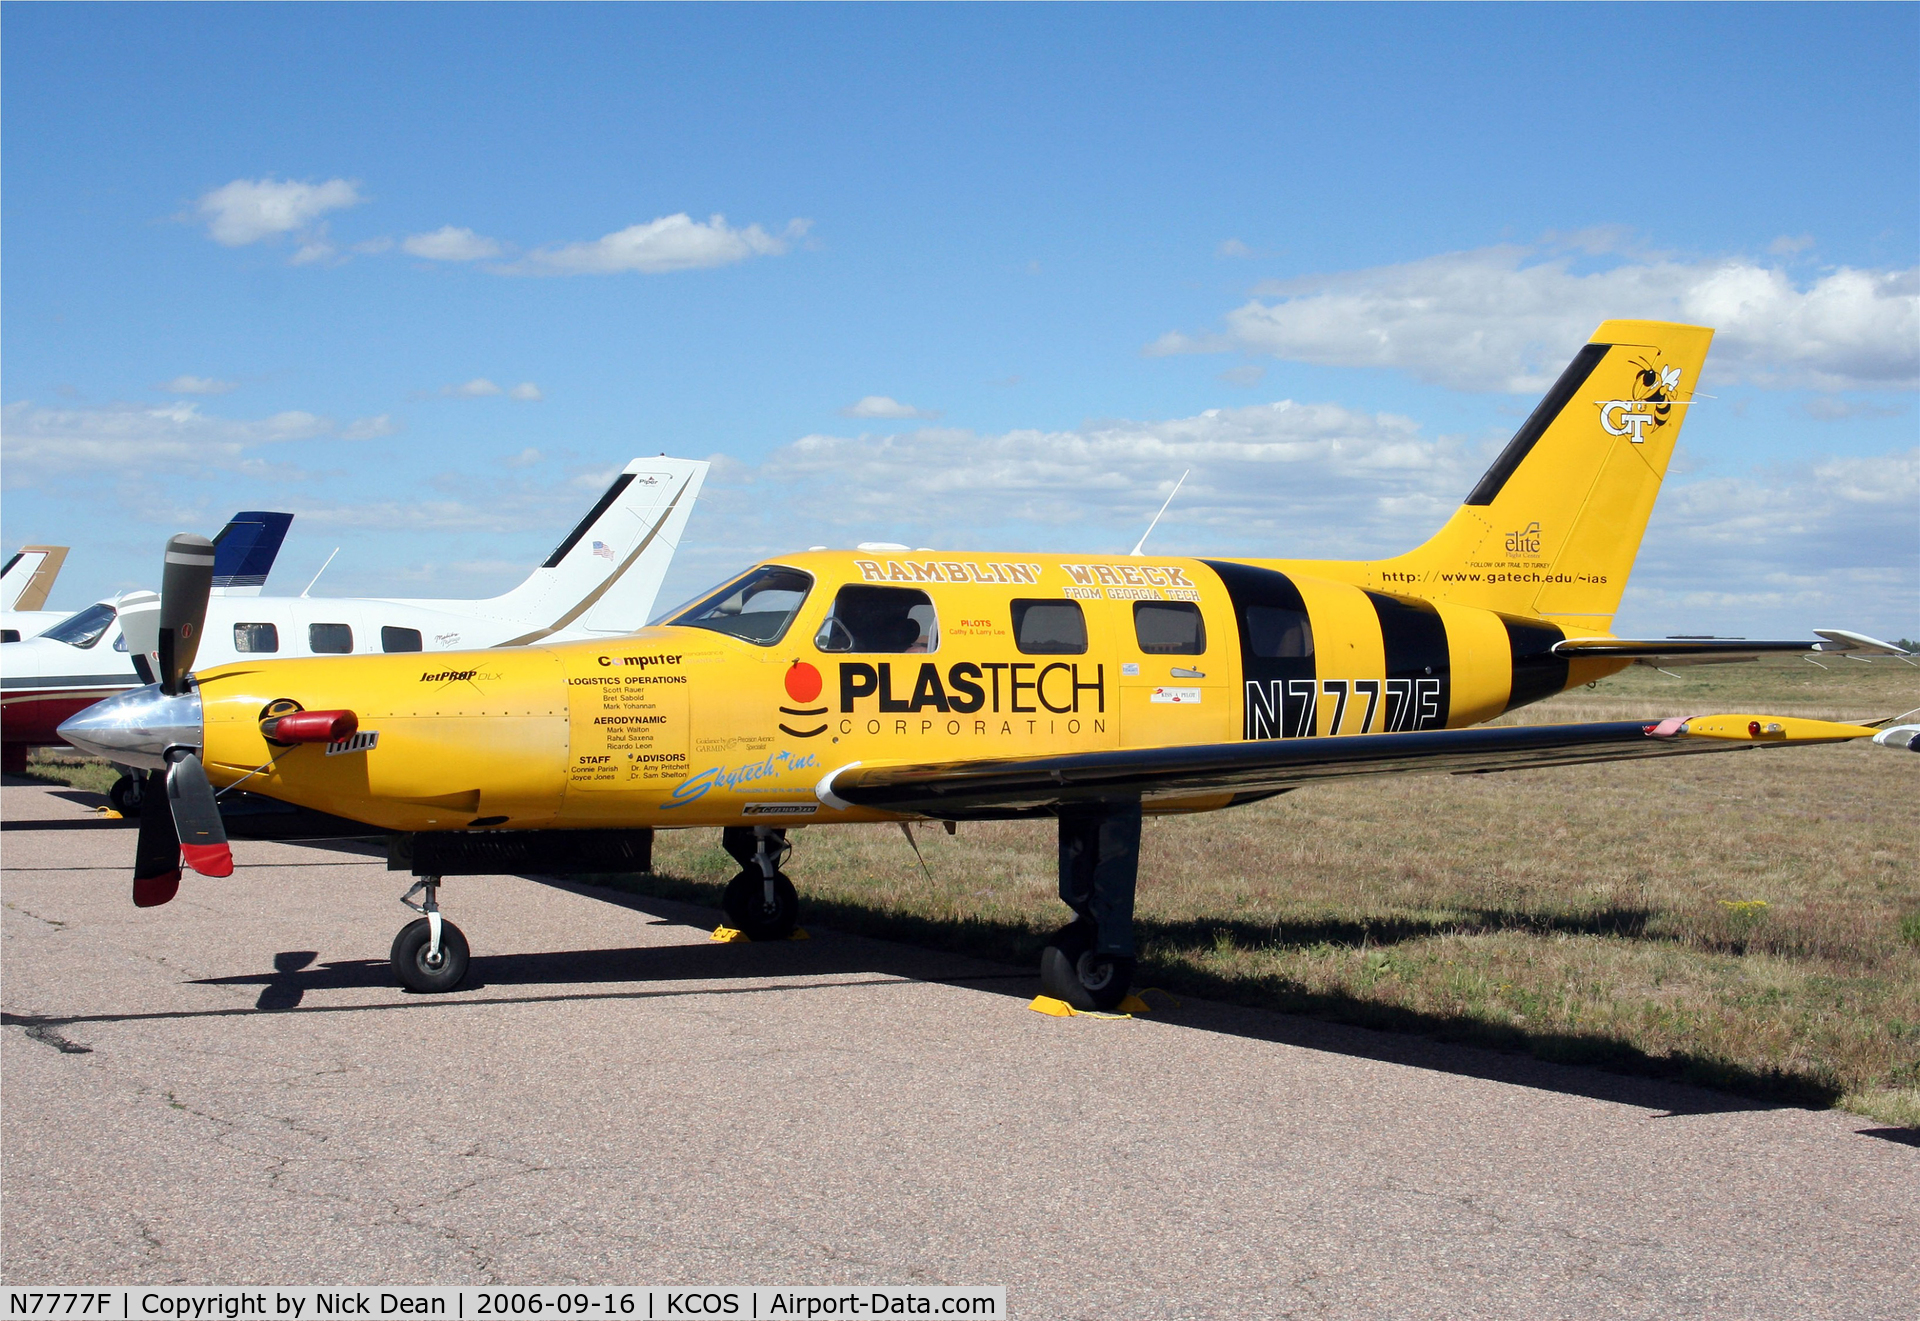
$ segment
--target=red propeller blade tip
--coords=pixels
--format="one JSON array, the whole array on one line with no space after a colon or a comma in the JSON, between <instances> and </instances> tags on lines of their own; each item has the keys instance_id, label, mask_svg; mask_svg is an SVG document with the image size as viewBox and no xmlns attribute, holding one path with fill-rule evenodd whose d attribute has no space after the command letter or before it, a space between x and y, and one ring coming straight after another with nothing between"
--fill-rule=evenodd
<instances>
[{"instance_id":1,"label":"red propeller blade tip","mask_svg":"<svg viewBox=\"0 0 1920 1321\"><path fill-rule=\"evenodd\" d=\"M145 908L163 905L172 900L178 892L181 873L176 869L154 876L135 878L133 888L134 903L138 907Z\"/></svg>"},{"instance_id":2,"label":"red propeller blade tip","mask_svg":"<svg viewBox=\"0 0 1920 1321\"><path fill-rule=\"evenodd\" d=\"M209 845L183 844L182 849L186 862L195 872L208 877L225 877L233 874L234 866L229 844L223 842Z\"/></svg>"}]
</instances>

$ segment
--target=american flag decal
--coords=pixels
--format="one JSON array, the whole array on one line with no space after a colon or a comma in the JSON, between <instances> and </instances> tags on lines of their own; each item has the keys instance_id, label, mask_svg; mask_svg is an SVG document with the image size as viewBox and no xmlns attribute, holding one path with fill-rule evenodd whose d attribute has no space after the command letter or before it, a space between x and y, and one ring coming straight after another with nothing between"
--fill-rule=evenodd
<instances>
[{"instance_id":1,"label":"american flag decal","mask_svg":"<svg viewBox=\"0 0 1920 1321\"><path fill-rule=\"evenodd\" d=\"M612 563L616 558L614 550L603 542L596 540L592 542L592 549L591 553L595 556L605 559Z\"/></svg>"}]
</instances>

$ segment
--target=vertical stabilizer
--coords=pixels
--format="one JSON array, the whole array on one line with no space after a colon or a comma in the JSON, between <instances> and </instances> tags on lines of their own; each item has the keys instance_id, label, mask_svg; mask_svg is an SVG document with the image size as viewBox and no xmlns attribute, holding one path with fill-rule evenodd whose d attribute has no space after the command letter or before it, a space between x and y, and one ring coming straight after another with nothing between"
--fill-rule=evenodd
<instances>
[{"instance_id":1,"label":"vertical stabilizer","mask_svg":"<svg viewBox=\"0 0 1920 1321\"><path fill-rule=\"evenodd\" d=\"M0 571L0 611L39 611L43 609L69 550L66 546L29 545L24 547L7 561L4 571Z\"/></svg>"},{"instance_id":2,"label":"vertical stabilizer","mask_svg":"<svg viewBox=\"0 0 1920 1321\"><path fill-rule=\"evenodd\" d=\"M1659 322L1607 321L1596 330L1443 529L1420 548L1375 566L1381 587L1518 614L1545 616L1573 630L1605 632L1617 608L1697 382L1713 333L1709 328Z\"/></svg>"},{"instance_id":3,"label":"vertical stabilizer","mask_svg":"<svg viewBox=\"0 0 1920 1321\"><path fill-rule=\"evenodd\" d=\"M211 591L217 596L256 596L260 594L276 560L294 514L270 511L243 511L235 514L213 539L216 554Z\"/></svg>"},{"instance_id":4,"label":"vertical stabilizer","mask_svg":"<svg viewBox=\"0 0 1920 1321\"><path fill-rule=\"evenodd\" d=\"M512 621L525 630L501 645L570 640L628 632L644 626L679 542L709 466L708 462L660 457L633 460L590 511L525 582L504 595L474 605L477 611Z\"/></svg>"}]
</instances>

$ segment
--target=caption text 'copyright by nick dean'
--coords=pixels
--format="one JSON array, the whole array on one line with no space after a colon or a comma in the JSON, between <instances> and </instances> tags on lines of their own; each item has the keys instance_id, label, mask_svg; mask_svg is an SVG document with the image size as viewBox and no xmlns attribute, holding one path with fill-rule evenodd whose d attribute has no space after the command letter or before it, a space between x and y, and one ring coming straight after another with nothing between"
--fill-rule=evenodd
<instances>
[{"instance_id":1,"label":"caption text 'copyright by nick dean'","mask_svg":"<svg viewBox=\"0 0 1920 1321\"><path fill-rule=\"evenodd\" d=\"M86 1321L334 1321L344 1318L439 1318L445 1321L560 1321L666 1321L670 1318L722 1318L726 1321L820 1321L827 1318L956 1317L982 1321L1005 1321L1005 1286L858 1286L772 1287L423 1287L115 1287L80 1289L7 1289L5 1317Z\"/></svg>"}]
</instances>

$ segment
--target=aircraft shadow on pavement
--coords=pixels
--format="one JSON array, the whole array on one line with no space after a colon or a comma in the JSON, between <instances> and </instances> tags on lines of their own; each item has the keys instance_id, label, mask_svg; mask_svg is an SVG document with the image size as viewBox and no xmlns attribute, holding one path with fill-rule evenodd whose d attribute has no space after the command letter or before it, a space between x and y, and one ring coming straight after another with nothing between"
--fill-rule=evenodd
<instances>
[{"instance_id":1,"label":"aircraft shadow on pavement","mask_svg":"<svg viewBox=\"0 0 1920 1321\"><path fill-rule=\"evenodd\" d=\"M278 1014L353 1013L581 1000L639 1000L697 995L786 993L933 981L1024 1000L1038 992L1036 973L991 958L980 921L918 919L903 933L895 915L858 913L839 900L813 906L814 915L839 927L814 926L815 939L769 943L697 943L476 955L463 990L443 997L401 992L385 959L321 960L318 950L281 951L268 971L199 979L197 985L260 988L255 1005L75 1016L5 1014L4 1022L33 1032L90 1023ZM1463 1027L1443 1017L1395 1010L1383 1030L1353 1024L1383 1007L1337 996L1321 996L1303 1012L1225 1003L1245 987L1197 985L1190 974L1179 988L1181 996L1219 997L1180 1001L1154 996L1153 1022L1617 1103L1677 1115L1767 1110L1786 1104L1829 1107L1836 1095L1794 1094L1776 1079L1734 1078L1731 1083L1749 1096L1693 1084L1683 1073L1690 1061L1655 1060L1613 1040L1517 1033L1509 1051L1448 1038ZM699 904L550 877L528 876L529 880L696 930L714 926L719 914ZM378 989L392 996L377 1002L312 1002L310 994ZM846 929L890 923L886 939L846 933ZM1178 934L1141 921L1143 944ZM1912 1130L1862 1130L1890 1141L1910 1142ZM1000 931L1002 954L1031 932Z\"/></svg>"},{"instance_id":2,"label":"aircraft shadow on pavement","mask_svg":"<svg viewBox=\"0 0 1920 1321\"><path fill-rule=\"evenodd\" d=\"M1761 1076L1717 1060L1649 1056L1627 1043L1600 1035L1505 1030L1488 1042L1486 1024L1377 1004L1337 993L1291 992L1288 1004L1256 1007L1228 1002L1247 997L1248 986L1183 970L1178 994L1204 997L1176 1008L1154 996L1154 1018L1175 1025L1645 1107L1678 1115L1797 1107L1830 1108L1840 1092L1824 1081L1790 1074ZM820 923L863 934L843 937L880 951L925 948L919 959L962 958L1005 973L992 981L933 976L907 959L877 955L858 961L866 971L931 980L965 980L974 989L1027 999L1038 992L1037 974L1004 964L1010 951L1034 967L1040 939L1023 927L971 917L945 920L901 915L838 899L805 906ZM1490 927L1535 926L1553 930L1640 936L1650 915L1639 909L1611 909L1583 916L1531 915L1489 910L1477 916ZM1427 925L1331 922L1287 924L1285 943L1394 943L1424 934ZM713 910L656 895L616 891L563 879L529 876L533 880L673 920L696 922ZM1244 925L1228 921L1167 923L1137 917L1135 930L1142 946L1210 941L1217 930ZM788 951L812 973L831 971L827 965L807 963L806 943L750 948ZM664 881L678 891L700 891L699 883ZM1247 930L1269 943L1282 933Z\"/></svg>"}]
</instances>

